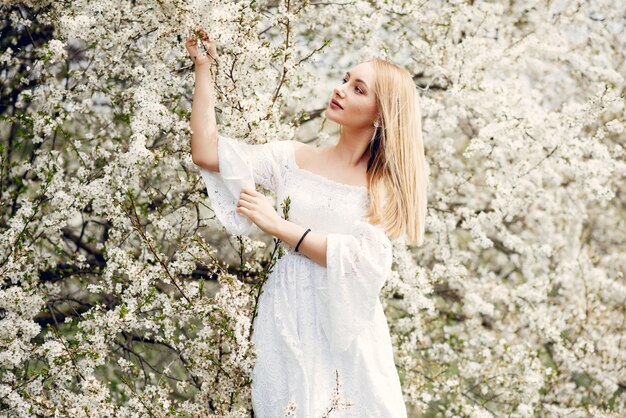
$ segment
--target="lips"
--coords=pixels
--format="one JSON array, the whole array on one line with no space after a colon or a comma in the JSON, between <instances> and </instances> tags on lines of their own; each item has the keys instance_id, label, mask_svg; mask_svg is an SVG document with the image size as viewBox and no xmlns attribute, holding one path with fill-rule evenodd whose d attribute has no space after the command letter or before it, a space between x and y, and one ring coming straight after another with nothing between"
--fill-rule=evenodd
<instances>
[{"instance_id":1,"label":"lips","mask_svg":"<svg viewBox=\"0 0 626 418\"><path fill-rule=\"evenodd\" d=\"M332 99L331 102L334 103L334 104L342 109L344 108L334 99Z\"/></svg>"}]
</instances>

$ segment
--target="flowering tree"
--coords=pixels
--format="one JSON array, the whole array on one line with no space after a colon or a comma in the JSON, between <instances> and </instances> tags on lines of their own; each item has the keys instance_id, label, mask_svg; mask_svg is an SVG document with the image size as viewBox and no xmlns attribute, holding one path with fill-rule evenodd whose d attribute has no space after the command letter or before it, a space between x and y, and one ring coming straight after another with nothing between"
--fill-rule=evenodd
<instances>
[{"instance_id":1,"label":"flowering tree","mask_svg":"<svg viewBox=\"0 0 626 418\"><path fill-rule=\"evenodd\" d=\"M626 305L625 200L624 1L581 2L365 1L71 1L6 1L2 4L0 141L0 412L10 416L70 415L95 416L250 415L250 373L255 359L249 336L259 294L281 248L266 237L228 237L208 210L204 186L189 153L189 117L194 75L183 45L188 29L201 23L218 42L220 61L215 81L220 132L252 142L281 138L331 140L322 114L330 91L347 67L375 56L386 57L412 72L421 97L425 147L432 173L425 245L415 248L394 241L394 273L382 291L406 402L414 416L622 416L626 411Z\"/></svg>"}]
</instances>

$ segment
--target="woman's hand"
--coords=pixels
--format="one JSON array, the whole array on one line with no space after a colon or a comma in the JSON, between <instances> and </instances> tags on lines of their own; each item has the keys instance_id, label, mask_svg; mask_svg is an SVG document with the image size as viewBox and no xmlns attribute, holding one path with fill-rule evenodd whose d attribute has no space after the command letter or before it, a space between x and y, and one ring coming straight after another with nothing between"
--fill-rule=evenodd
<instances>
[{"instance_id":1,"label":"woman's hand","mask_svg":"<svg viewBox=\"0 0 626 418\"><path fill-rule=\"evenodd\" d=\"M187 39L186 46L191 58L194 62L196 66L201 66L209 64L213 65L217 64L217 60L216 41L209 39L208 35L201 26L196 27ZM200 49L198 46L198 42L200 42Z\"/></svg>"},{"instance_id":2,"label":"woman's hand","mask_svg":"<svg viewBox=\"0 0 626 418\"><path fill-rule=\"evenodd\" d=\"M237 212L245 216L259 227L260 229L269 234L274 235L274 231L276 231L282 219L271 204L267 197L254 189L246 188L240 193L240 199L237 204Z\"/></svg>"}]
</instances>

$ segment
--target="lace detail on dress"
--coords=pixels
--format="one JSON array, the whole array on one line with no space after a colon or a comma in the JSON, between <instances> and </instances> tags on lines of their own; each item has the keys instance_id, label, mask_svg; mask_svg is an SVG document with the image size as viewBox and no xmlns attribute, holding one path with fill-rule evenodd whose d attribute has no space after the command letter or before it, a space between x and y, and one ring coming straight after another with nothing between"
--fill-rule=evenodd
<instances>
[{"instance_id":1,"label":"lace detail on dress","mask_svg":"<svg viewBox=\"0 0 626 418\"><path fill-rule=\"evenodd\" d=\"M248 235L255 223L236 211L236 205L242 190L246 188L254 188L256 183L273 192L277 192L281 189L286 167L285 148L288 144L284 141L275 141L262 144L250 144L221 135L218 135L218 150L219 172L212 172L200 167L200 172L207 188L208 197L212 208L221 224L225 227L228 232L235 235Z\"/></svg>"},{"instance_id":2,"label":"lace detail on dress","mask_svg":"<svg viewBox=\"0 0 626 418\"><path fill-rule=\"evenodd\" d=\"M380 290L391 273L392 261L392 243L381 228L359 219L355 224L351 233L345 234L331 233L327 235L327 283L320 283L318 290L320 296L321 318L322 326L334 352L346 351L355 338L367 327L372 326L377 304L380 304L379 297Z\"/></svg>"}]
</instances>

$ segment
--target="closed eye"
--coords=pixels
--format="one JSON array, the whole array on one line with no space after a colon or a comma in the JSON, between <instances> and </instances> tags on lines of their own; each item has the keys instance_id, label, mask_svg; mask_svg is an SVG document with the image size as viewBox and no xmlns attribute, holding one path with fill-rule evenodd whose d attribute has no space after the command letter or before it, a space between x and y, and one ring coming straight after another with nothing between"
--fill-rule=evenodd
<instances>
[{"instance_id":1,"label":"closed eye","mask_svg":"<svg viewBox=\"0 0 626 418\"><path fill-rule=\"evenodd\" d=\"M356 87L355 88L356 90L362 94L363 94L363 92L360 88ZM342 80L344 83L348 81L346 78L343 78Z\"/></svg>"}]
</instances>

